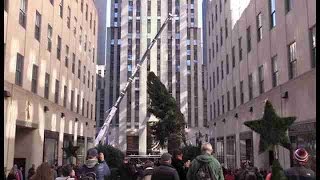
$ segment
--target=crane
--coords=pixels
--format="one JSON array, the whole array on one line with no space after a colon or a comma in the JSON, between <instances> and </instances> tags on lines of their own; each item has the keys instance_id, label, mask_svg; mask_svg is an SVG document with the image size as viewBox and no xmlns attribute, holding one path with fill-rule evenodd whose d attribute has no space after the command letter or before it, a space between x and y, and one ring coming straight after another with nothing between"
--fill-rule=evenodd
<instances>
[{"instance_id":1,"label":"crane","mask_svg":"<svg viewBox=\"0 0 320 180\"><path fill-rule=\"evenodd\" d=\"M111 109L108 115L105 120L103 125L100 130L94 142L95 146L97 146L101 140L105 137L109 129L109 127L110 123L118 109L118 107L121 101L125 95L127 91L128 88L134 79L136 75L139 71L143 63L147 56L148 52L150 52L151 49L164 29L169 20L173 20L171 19L177 15L170 14L170 12L168 16L166 19L159 30L154 38L143 55L141 59L137 65L131 76L127 82L125 86L122 90L119 97L118 96L117 100Z\"/></svg>"}]
</instances>

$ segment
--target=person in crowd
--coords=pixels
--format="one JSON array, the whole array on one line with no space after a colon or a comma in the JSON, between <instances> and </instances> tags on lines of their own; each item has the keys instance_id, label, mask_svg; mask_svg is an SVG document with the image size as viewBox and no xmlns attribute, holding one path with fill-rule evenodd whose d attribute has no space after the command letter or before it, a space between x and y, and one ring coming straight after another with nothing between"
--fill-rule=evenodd
<instances>
[{"instance_id":1,"label":"person in crowd","mask_svg":"<svg viewBox=\"0 0 320 180\"><path fill-rule=\"evenodd\" d=\"M189 169L187 174L187 178L188 180L209 179L224 180L224 178L223 173L221 165L217 159L211 155L213 151L212 147L210 143L206 143L202 144L201 149L202 155L197 156L191 163L191 167Z\"/></svg>"},{"instance_id":2,"label":"person in crowd","mask_svg":"<svg viewBox=\"0 0 320 180\"><path fill-rule=\"evenodd\" d=\"M306 167L306 165L308 161L309 155L307 151L303 148L299 148L294 152L294 156L295 164L294 166L284 171L285 174L288 179L289 180L294 180L298 179L303 180L314 180L316 179L315 172L310 169Z\"/></svg>"},{"instance_id":3,"label":"person in crowd","mask_svg":"<svg viewBox=\"0 0 320 180\"><path fill-rule=\"evenodd\" d=\"M171 165L172 162L171 157L172 159L172 155L168 153L163 153L160 160L160 166L155 168L154 167L153 173L151 179L152 180L179 180L179 175L176 169Z\"/></svg>"},{"instance_id":4,"label":"person in crowd","mask_svg":"<svg viewBox=\"0 0 320 180\"><path fill-rule=\"evenodd\" d=\"M144 180L151 180L152 172L153 174L154 163L152 161L148 160L147 160L144 165L144 167L143 165L144 170L142 178Z\"/></svg>"},{"instance_id":5,"label":"person in crowd","mask_svg":"<svg viewBox=\"0 0 320 180\"><path fill-rule=\"evenodd\" d=\"M21 166L18 170L20 180L24 180L23 167Z\"/></svg>"},{"instance_id":6,"label":"person in crowd","mask_svg":"<svg viewBox=\"0 0 320 180\"><path fill-rule=\"evenodd\" d=\"M16 166L15 164L10 171L7 177L8 180L20 180L20 179L17 167Z\"/></svg>"},{"instance_id":7,"label":"person in crowd","mask_svg":"<svg viewBox=\"0 0 320 180\"><path fill-rule=\"evenodd\" d=\"M131 160L127 157L125 157L121 166L121 167L119 171L120 175L120 179L123 180L134 180L134 177L137 171L134 165Z\"/></svg>"},{"instance_id":8,"label":"person in crowd","mask_svg":"<svg viewBox=\"0 0 320 180\"><path fill-rule=\"evenodd\" d=\"M249 161L247 161L247 163L246 161L242 167L242 169L238 175L236 179L237 180L248 180L252 179L263 180L263 176L259 173L258 168L254 167L252 163Z\"/></svg>"},{"instance_id":9,"label":"person in crowd","mask_svg":"<svg viewBox=\"0 0 320 180\"><path fill-rule=\"evenodd\" d=\"M173 152L172 165L177 171L179 175L179 178L182 180L186 179L186 174L187 176L188 169L190 165L190 160L188 160L188 161L184 163L183 158L183 154L181 150L179 149L178 149Z\"/></svg>"},{"instance_id":10,"label":"person in crowd","mask_svg":"<svg viewBox=\"0 0 320 180\"><path fill-rule=\"evenodd\" d=\"M37 169L35 174L29 179L34 180L52 180L53 178L53 173L51 167L48 163L49 162L43 162Z\"/></svg>"},{"instance_id":11,"label":"person in crowd","mask_svg":"<svg viewBox=\"0 0 320 180\"><path fill-rule=\"evenodd\" d=\"M80 169L79 171L80 179L83 177L90 176L96 176L94 177L98 180L104 180L106 176L107 177L111 175L110 170L107 164L104 159L104 156L99 156L99 160L98 159L98 152L96 148L92 148L87 151L87 159L85 163ZM97 162L99 161L100 159L101 163Z\"/></svg>"},{"instance_id":12,"label":"person in crowd","mask_svg":"<svg viewBox=\"0 0 320 180\"><path fill-rule=\"evenodd\" d=\"M232 170L228 169L226 169L226 171L225 180L235 180L235 177Z\"/></svg>"},{"instance_id":13,"label":"person in crowd","mask_svg":"<svg viewBox=\"0 0 320 180\"><path fill-rule=\"evenodd\" d=\"M62 174L61 176L56 178L55 180L73 180L75 179L70 176L72 176L72 172L73 170L72 166L68 164L69 165L64 165L62 168Z\"/></svg>"},{"instance_id":14,"label":"person in crowd","mask_svg":"<svg viewBox=\"0 0 320 180\"><path fill-rule=\"evenodd\" d=\"M32 177L35 173L35 164L32 164L32 166L28 171L28 177L27 175L28 180L31 178L29 177Z\"/></svg>"}]
</instances>

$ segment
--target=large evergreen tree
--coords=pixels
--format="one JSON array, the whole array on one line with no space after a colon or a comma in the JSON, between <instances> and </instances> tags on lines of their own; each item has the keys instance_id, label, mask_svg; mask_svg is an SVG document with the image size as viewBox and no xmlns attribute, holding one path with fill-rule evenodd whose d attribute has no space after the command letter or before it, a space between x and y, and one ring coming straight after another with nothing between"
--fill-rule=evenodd
<instances>
[{"instance_id":1,"label":"large evergreen tree","mask_svg":"<svg viewBox=\"0 0 320 180\"><path fill-rule=\"evenodd\" d=\"M148 104L148 112L149 112L159 119L159 122L155 123L152 127L155 138L159 143L160 147L166 147L166 143L168 142L168 147L169 153L171 148L171 150L179 147L182 140L186 144L185 137L185 124L184 117L180 110L180 109L177 105L176 101L171 95L166 88L161 82L159 78L152 72L149 72L147 79L148 79L147 84L147 90L150 100L150 104ZM169 145L174 145L173 147Z\"/></svg>"}]
</instances>

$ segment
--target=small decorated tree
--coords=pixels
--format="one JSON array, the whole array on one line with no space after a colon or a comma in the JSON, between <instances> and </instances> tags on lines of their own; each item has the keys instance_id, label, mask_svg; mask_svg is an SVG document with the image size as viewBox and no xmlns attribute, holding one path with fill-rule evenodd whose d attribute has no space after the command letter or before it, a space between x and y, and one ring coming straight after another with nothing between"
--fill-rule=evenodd
<instances>
[{"instance_id":1,"label":"small decorated tree","mask_svg":"<svg viewBox=\"0 0 320 180\"><path fill-rule=\"evenodd\" d=\"M291 145L289 137L287 131L291 124L295 121L296 117L279 117L276 113L270 101L266 101L263 118L261 119L250 121L245 122L244 124L259 134L260 134L259 153L262 153L268 150L273 150L275 158L272 165L272 180L278 180L287 179L284 175L283 170L279 162L279 155L278 157L279 151L279 145L291 150Z\"/></svg>"}]
</instances>

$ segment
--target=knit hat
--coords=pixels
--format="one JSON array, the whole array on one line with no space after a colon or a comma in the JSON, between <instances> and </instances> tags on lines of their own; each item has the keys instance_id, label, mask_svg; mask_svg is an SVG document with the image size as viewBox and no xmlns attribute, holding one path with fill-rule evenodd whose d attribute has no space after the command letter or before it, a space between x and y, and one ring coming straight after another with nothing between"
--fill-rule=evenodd
<instances>
[{"instance_id":1,"label":"knit hat","mask_svg":"<svg viewBox=\"0 0 320 180\"><path fill-rule=\"evenodd\" d=\"M308 160L309 155L307 151L303 148L301 148L297 149L294 153L294 158L299 162L307 162Z\"/></svg>"},{"instance_id":2,"label":"knit hat","mask_svg":"<svg viewBox=\"0 0 320 180\"><path fill-rule=\"evenodd\" d=\"M97 157L98 156L98 152L96 148L92 148L87 151L87 156L90 157Z\"/></svg>"},{"instance_id":3,"label":"knit hat","mask_svg":"<svg viewBox=\"0 0 320 180\"><path fill-rule=\"evenodd\" d=\"M165 153L161 156L161 160L164 161L169 161L171 159L172 155L169 153Z\"/></svg>"}]
</instances>

